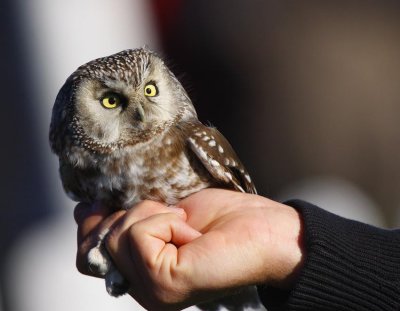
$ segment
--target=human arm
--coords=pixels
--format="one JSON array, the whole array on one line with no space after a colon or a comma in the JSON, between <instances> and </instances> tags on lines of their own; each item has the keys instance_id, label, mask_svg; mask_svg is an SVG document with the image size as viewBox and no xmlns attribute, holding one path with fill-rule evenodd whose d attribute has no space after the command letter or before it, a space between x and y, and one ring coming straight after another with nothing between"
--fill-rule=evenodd
<instances>
[{"instance_id":1,"label":"human arm","mask_svg":"<svg viewBox=\"0 0 400 311\"><path fill-rule=\"evenodd\" d=\"M303 239L304 250L307 255L301 272L292 289L288 291L283 291L272 287L267 284L259 287L259 293L262 300L269 310L302 310L339 311L346 310L350 311L365 310L400 310L400 230L385 230L335 215L306 202L296 200L285 202L298 210L304 222Z\"/></svg>"},{"instance_id":2,"label":"human arm","mask_svg":"<svg viewBox=\"0 0 400 311\"><path fill-rule=\"evenodd\" d=\"M151 286L131 291L131 295L138 300L143 296L160 306L178 308L210 298L222 295L248 284L259 284L260 297L269 310L399 310L400 251L399 246L400 232L380 229L334 215L305 202L291 201L283 205L265 198L222 190L205 190L182 201L179 205L186 213L152 202L144 202L127 213L117 212L108 217L104 209L85 217L78 221L80 234L78 265L81 271L86 273L85 255L90 247L90 238L105 227L116 227L112 240L129 246L131 238L150 234L147 230L129 231L133 224L148 221L156 223L145 225L143 229L154 227L162 231L157 221L173 224L165 232L174 232L171 228L187 222L195 231L188 229L188 239L181 244L175 242L181 255L193 249L191 260L186 260L186 269L167 269L167 280L178 280L168 277L183 275L184 282L172 282L173 287L159 288L160 284L165 284L162 277L150 278L139 275L128 277L135 271L152 271L149 267L135 265L129 251L110 245L109 249L120 269L127 269L124 276L140 285L147 284ZM160 213L170 214L163 217L150 218ZM197 240L199 230L203 235ZM141 304L147 306L144 299Z\"/></svg>"}]
</instances>

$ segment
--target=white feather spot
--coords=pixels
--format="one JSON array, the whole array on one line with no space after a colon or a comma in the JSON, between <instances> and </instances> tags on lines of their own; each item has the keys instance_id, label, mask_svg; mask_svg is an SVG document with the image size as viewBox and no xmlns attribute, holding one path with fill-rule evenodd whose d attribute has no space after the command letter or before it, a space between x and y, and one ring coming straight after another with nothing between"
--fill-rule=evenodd
<instances>
[{"instance_id":1,"label":"white feather spot","mask_svg":"<svg viewBox=\"0 0 400 311\"><path fill-rule=\"evenodd\" d=\"M212 147L216 146L216 144L215 140L210 140L208 144L211 148Z\"/></svg>"},{"instance_id":2,"label":"white feather spot","mask_svg":"<svg viewBox=\"0 0 400 311\"><path fill-rule=\"evenodd\" d=\"M202 135L202 133L198 132L197 132L193 134L196 136L199 137L203 136Z\"/></svg>"},{"instance_id":3,"label":"white feather spot","mask_svg":"<svg viewBox=\"0 0 400 311\"><path fill-rule=\"evenodd\" d=\"M201 139L204 141L207 141L211 139L209 138L211 137L205 136Z\"/></svg>"},{"instance_id":4,"label":"white feather spot","mask_svg":"<svg viewBox=\"0 0 400 311\"><path fill-rule=\"evenodd\" d=\"M206 160L208 159L208 155L207 154L202 147L201 147L197 144L193 138L189 138L189 141L194 145L196 149L195 151L196 153L201 159Z\"/></svg>"},{"instance_id":5,"label":"white feather spot","mask_svg":"<svg viewBox=\"0 0 400 311\"><path fill-rule=\"evenodd\" d=\"M218 150L221 154L224 153L224 148L223 150L222 146L218 145Z\"/></svg>"},{"instance_id":6,"label":"white feather spot","mask_svg":"<svg viewBox=\"0 0 400 311\"><path fill-rule=\"evenodd\" d=\"M229 178L231 181L232 179L232 174L228 172L225 172L225 176Z\"/></svg>"},{"instance_id":7,"label":"white feather spot","mask_svg":"<svg viewBox=\"0 0 400 311\"><path fill-rule=\"evenodd\" d=\"M251 179L249 175L247 174L245 174L245 179L250 183L251 183Z\"/></svg>"},{"instance_id":8,"label":"white feather spot","mask_svg":"<svg viewBox=\"0 0 400 311\"><path fill-rule=\"evenodd\" d=\"M208 155L204 150L203 148L199 147L199 153L200 157L206 160L208 159Z\"/></svg>"},{"instance_id":9,"label":"white feather spot","mask_svg":"<svg viewBox=\"0 0 400 311\"><path fill-rule=\"evenodd\" d=\"M224 160L225 165L229 166L230 164L230 162L229 158L225 158L225 162Z\"/></svg>"},{"instance_id":10,"label":"white feather spot","mask_svg":"<svg viewBox=\"0 0 400 311\"><path fill-rule=\"evenodd\" d=\"M217 161L213 159L211 159L210 162L211 165L215 167L221 166L219 165L221 164Z\"/></svg>"}]
</instances>

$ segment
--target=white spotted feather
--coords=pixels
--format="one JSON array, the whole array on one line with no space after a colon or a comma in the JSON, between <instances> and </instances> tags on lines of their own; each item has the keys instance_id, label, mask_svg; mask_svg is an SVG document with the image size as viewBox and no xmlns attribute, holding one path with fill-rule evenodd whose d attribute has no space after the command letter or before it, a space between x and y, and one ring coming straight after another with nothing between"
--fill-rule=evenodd
<instances>
[{"instance_id":1,"label":"white spotted feather","mask_svg":"<svg viewBox=\"0 0 400 311\"><path fill-rule=\"evenodd\" d=\"M207 127L201 124L195 127L192 134L188 139L188 142L191 149L213 177L228 187L230 186L238 191L257 194L257 191L248 173L244 168L230 144L218 130L212 127Z\"/></svg>"}]
</instances>

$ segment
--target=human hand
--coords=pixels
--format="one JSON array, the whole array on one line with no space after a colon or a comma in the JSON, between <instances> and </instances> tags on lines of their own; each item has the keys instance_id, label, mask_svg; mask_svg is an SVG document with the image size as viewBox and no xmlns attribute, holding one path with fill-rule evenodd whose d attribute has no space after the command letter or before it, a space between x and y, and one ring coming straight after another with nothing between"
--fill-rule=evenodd
<instances>
[{"instance_id":1,"label":"human hand","mask_svg":"<svg viewBox=\"0 0 400 311\"><path fill-rule=\"evenodd\" d=\"M131 283L130 295L148 309L177 309L221 296L245 286L265 283L279 287L289 287L302 263L301 234L301 221L296 211L289 207L259 196L217 189L206 189L183 200L177 205L180 209L166 207L159 203L146 201L139 204L127 212L121 211L108 216L108 212L104 207L98 212L85 217L77 217L78 226L78 269L84 273L88 273L85 263L85 256L91 245L92 236L107 227L111 229L106 243L109 252L119 270ZM81 209L78 204L77 211Z\"/></svg>"}]
</instances>

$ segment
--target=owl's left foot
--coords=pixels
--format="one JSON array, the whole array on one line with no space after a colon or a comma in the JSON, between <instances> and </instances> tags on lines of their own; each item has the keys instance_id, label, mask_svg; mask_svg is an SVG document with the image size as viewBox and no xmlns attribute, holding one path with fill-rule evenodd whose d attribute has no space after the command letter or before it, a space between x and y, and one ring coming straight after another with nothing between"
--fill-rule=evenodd
<instances>
[{"instance_id":1,"label":"owl's left foot","mask_svg":"<svg viewBox=\"0 0 400 311\"><path fill-rule=\"evenodd\" d=\"M105 278L106 289L108 293L112 296L117 297L122 295L126 293L129 289L129 284L119 272L114 265L108 253L104 244L104 239L108 232L104 232L99 236L99 240L97 245L89 251L88 255L88 259L89 269L94 273Z\"/></svg>"}]
</instances>

